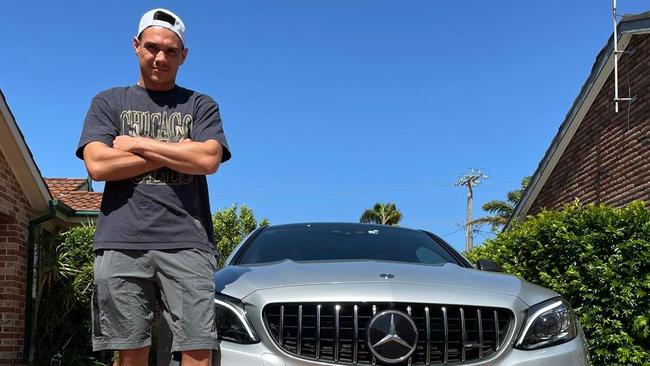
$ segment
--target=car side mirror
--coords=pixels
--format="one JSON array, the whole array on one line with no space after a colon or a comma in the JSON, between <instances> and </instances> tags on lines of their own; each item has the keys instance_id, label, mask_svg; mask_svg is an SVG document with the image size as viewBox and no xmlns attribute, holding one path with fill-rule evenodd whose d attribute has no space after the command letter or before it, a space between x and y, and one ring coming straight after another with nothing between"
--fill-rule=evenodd
<instances>
[{"instance_id":1,"label":"car side mirror","mask_svg":"<svg viewBox=\"0 0 650 366\"><path fill-rule=\"evenodd\" d=\"M490 260L486 259L478 259L476 263L476 267L478 270L496 272L501 272L503 271L501 267L497 264Z\"/></svg>"}]
</instances>

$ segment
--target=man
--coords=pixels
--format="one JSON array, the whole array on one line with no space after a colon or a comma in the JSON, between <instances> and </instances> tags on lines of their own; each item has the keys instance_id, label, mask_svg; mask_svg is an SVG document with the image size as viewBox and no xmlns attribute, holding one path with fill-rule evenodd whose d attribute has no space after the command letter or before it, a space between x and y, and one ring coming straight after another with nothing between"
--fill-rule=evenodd
<instances>
[{"instance_id":1,"label":"man","mask_svg":"<svg viewBox=\"0 0 650 366\"><path fill-rule=\"evenodd\" d=\"M173 335L172 352L182 352L182 366L209 365L211 352L216 346L216 333L214 325L214 287L213 274L216 268L215 253L206 179L205 175L216 172L220 164L231 157L222 127L218 105L209 97L176 85L176 76L188 53L185 42L185 27L180 18L169 10L155 9L143 14L133 45L139 63L140 75L137 85L106 90L94 97L87 115L76 154L83 159L90 175L94 180L106 181L94 244L95 258L93 298L93 350L119 350L120 366L146 365L151 341L151 324L155 303L159 297L168 318Z\"/></svg>"}]
</instances>

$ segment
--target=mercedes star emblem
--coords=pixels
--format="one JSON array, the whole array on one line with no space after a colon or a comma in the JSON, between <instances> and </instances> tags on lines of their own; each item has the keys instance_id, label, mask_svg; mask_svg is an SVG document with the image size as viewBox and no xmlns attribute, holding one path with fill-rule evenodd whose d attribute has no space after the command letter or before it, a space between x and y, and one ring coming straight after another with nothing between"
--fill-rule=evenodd
<instances>
[{"instance_id":1,"label":"mercedes star emblem","mask_svg":"<svg viewBox=\"0 0 650 366\"><path fill-rule=\"evenodd\" d=\"M372 353L380 360L387 363L399 363L409 358L415 350L417 345L418 335L417 327L411 317L404 313L396 310L386 310L375 315L370 322L368 328L368 344Z\"/></svg>"}]
</instances>

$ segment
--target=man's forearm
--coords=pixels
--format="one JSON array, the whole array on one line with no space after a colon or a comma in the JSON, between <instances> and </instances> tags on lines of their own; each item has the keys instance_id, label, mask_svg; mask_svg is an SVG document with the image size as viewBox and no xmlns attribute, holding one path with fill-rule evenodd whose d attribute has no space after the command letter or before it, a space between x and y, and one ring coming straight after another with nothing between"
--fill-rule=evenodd
<instances>
[{"instance_id":1,"label":"man's forearm","mask_svg":"<svg viewBox=\"0 0 650 366\"><path fill-rule=\"evenodd\" d=\"M213 174L218 168L222 154L222 147L217 141L213 140L202 142L185 141L176 143L165 142L147 138L139 138L129 151L148 159L152 160L181 173L198 175Z\"/></svg>"},{"instance_id":2,"label":"man's forearm","mask_svg":"<svg viewBox=\"0 0 650 366\"><path fill-rule=\"evenodd\" d=\"M130 156L116 157L106 164L103 181L114 181L132 178L163 167L163 164L154 161L135 154L130 154Z\"/></svg>"},{"instance_id":3,"label":"man's forearm","mask_svg":"<svg viewBox=\"0 0 650 366\"><path fill-rule=\"evenodd\" d=\"M118 150L98 142L93 142L84 147L84 160L88 171L92 179L99 181L113 181L131 178L161 168L164 164L133 153Z\"/></svg>"}]
</instances>

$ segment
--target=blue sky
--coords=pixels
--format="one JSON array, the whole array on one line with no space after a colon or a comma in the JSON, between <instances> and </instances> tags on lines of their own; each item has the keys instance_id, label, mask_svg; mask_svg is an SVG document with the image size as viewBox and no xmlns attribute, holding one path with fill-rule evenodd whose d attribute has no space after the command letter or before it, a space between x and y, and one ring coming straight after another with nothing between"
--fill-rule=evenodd
<instances>
[{"instance_id":1,"label":"blue sky","mask_svg":"<svg viewBox=\"0 0 650 366\"><path fill-rule=\"evenodd\" d=\"M518 187L522 177L532 174L587 76L596 55L612 32L611 0L558 2L506 1L259 0L255 1L104 1L63 1L51 2L22 1L3 4L4 51L0 61L0 86L45 177L85 177L84 164L73 156L90 98L103 89L136 83L139 69L130 44L141 15L153 7L166 7L177 13L186 23L189 56L177 79L178 84L210 95L219 102L233 158L209 179L212 211L237 203L249 205L258 217L268 217L272 223L311 221L357 221L362 211L377 202L395 202L404 215L402 226L432 230L461 250L464 244L465 190L453 183L470 168L480 168L490 177L476 189L474 211L480 216L480 204ZM639 13L648 9L648 3L619 1L619 13ZM476 240L481 242L488 233L479 233Z\"/></svg>"}]
</instances>

